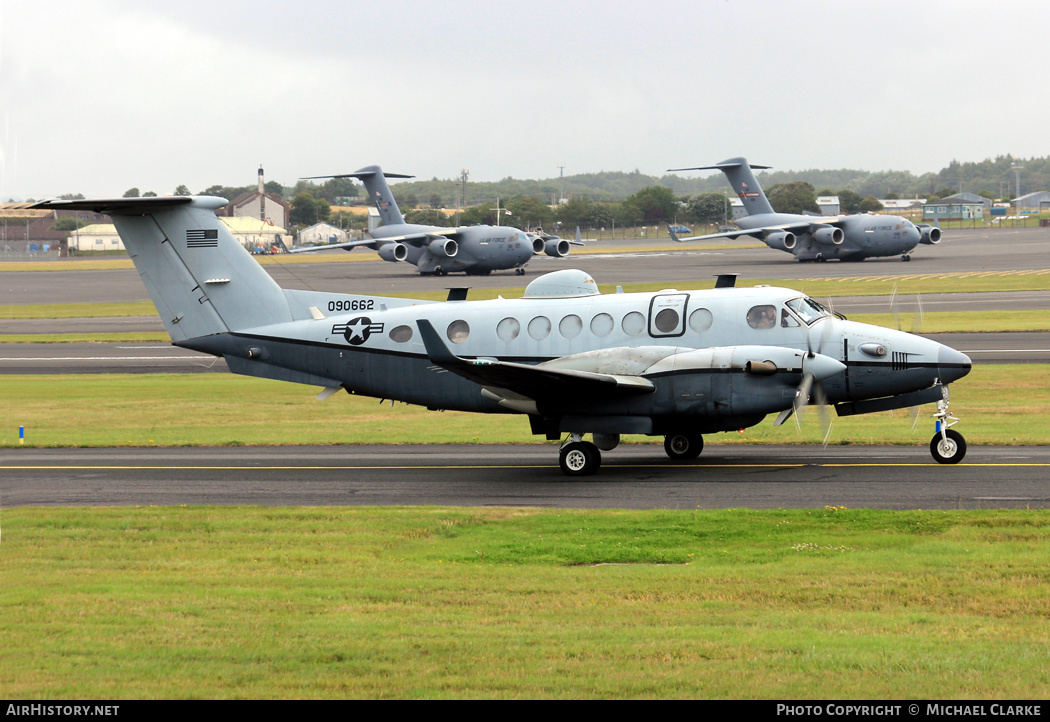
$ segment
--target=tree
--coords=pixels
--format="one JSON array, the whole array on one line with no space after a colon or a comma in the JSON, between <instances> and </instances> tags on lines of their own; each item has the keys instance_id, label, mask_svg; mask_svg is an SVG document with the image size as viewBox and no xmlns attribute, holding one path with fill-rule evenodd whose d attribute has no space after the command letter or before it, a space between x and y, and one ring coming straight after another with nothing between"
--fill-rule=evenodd
<instances>
[{"instance_id":1,"label":"tree","mask_svg":"<svg viewBox=\"0 0 1050 722\"><path fill-rule=\"evenodd\" d=\"M819 208L816 203L816 193L813 185L804 181L793 181L795 182L782 183L771 186L767 192L767 198L776 212L783 213L793 213L798 214L808 212L819 213Z\"/></svg>"},{"instance_id":2,"label":"tree","mask_svg":"<svg viewBox=\"0 0 1050 722\"><path fill-rule=\"evenodd\" d=\"M296 195L292 201L291 205L289 221L292 225L300 225L309 226L328 219L330 212L330 206L326 200L316 198L310 193L305 191Z\"/></svg>"},{"instance_id":3,"label":"tree","mask_svg":"<svg viewBox=\"0 0 1050 722\"><path fill-rule=\"evenodd\" d=\"M671 189L663 186L648 186L629 196L622 204L625 218L635 222L642 221L649 223L655 223L673 220L679 208L678 203Z\"/></svg>"},{"instance_id":4,"label":"tree","mask_svg":"<svg viewBox=\"0 0 1050 722\"><path fill-rule=\"evenodd\" d=\"M174 194L177 196L188 196L192 195L187 186L183 185L179 185L175 190Z\"/></svg>"},{"instance_id":5,"label":"tree","mask_svg":"<svg viewBox=\"0 0 1050 722\"><path fill-rule=\"evenodd\" d=\"M153 191L148 191L142 194L144 195L141 197L157 197L157 193Z\"/></svg>"},{"instance_id":6,"label":"tree","mask_svg":"<svg viewBox=\"0 0 1050 722\"><path fill-rule=\"evenodd\" d=\"M594 212L594 204L589 198L581 196L574 196L565 203L558 206L555 212L555 219L567 228L584 227L590 228Z\"/></svg>"},{"instance_id":7,"label":"tree","mask_svg":"<svg viewBox=\"0 0 1050 722\"><path fill-rule=\"evenodd\" d=\"M48 230L63 231L71 231L88 225L88 221L83 221L71 216L63 216L65 217L58 218L53 226Z\"/></svg>"},{"instance_id":8,"label":"tree","mask_svg":"<svg viewBox=\"0 0 1050 722\"><path fill-rule=\"evenodd\" d=\"M449 225L449 218L445 213L438 209L418 209L407 211L404 215L405 223L445 227Z\"/></svg>"},{"instance_id":9,"label":"tree","mask_svg":"<svg viewBox=\"0 0 1050 722\"><path fill-rule=\"evenodd\" d=\"M860 204L863 199L859 194L849 189L843 189L837 193L840 204L840 212L845 214L856 213L860 210Z\"/></svg>"},{"instance_id":10,"label":"tree","mask_svg":"<svg viewBox=\"0 0 1050 722\"><path fill-rule=\"evenodd\" d=\"M859 211L865 213L882 211L884 207L881 202L873 196L869 195L862 199L859 205Z\"/></svg>"},{"instance_id":11,"label":"tree","mask_svg":"<svg viewBox=\"0 0 1050 722\"><path fill-rule=\"evenodd\" d=\"M728 199L723 193L711 192L704 192L693 197L686 203L686 214L692 220L705 223L720 223L728 218Z\"/></svg>"},{"instance_id":12,"label":"tree","mask_svg":"<svg viewBox=\"0 0 1050 722\"><path fill-rule=\"evenodd\" d=\"M512 215L508 220L509 224L521 228L541 226L549 226L554 220L554 213L548 205L538 198L527 196L519 195L510 198L504 203L504 207L511 211Z\"/></svg>"},{"instance_id":13,"label":"tree","mask_svg":"<svg viewBox=\"0 0 1050 722\"><path fill-rule=\"evenodd\" d=\"M135 198L140 196L140 190L136 187L132 187L126 191L123 195L124 198Z\"/></svg>"}]
</instances>

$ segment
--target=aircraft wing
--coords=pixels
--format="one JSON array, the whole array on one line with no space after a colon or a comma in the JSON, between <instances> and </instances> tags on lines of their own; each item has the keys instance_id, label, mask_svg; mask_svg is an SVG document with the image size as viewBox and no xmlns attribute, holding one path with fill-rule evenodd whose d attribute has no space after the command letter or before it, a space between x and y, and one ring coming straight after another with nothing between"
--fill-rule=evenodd
<instances>
[{"instance_id":1,"label":"aircraft wing","mask_svg":"<svg viewBox=\"0 0 1050 722\"><path fill-rule=\"evenodd\" d=\"M823 227L836 227L841 225L844 217L838 216L820 216L810 220L745 229L740 229L732 231L688 237L680 237L668 227L669 234L672 240L679 242L725 238L735 239L744 236L749 236L761 240L771 233L779 231L787 231L795 233L811 232Z\"/></svg>"},{"instance_id":2,"label":"aircraft wing","mask_svg":"<svg viewBox=\"0 0 1050 722\"><path fill-rule=\"evenodd\" d=\"M430 362L495 392L500 396L507 396L507 390L520 399L527 399L537 402L583 398L599 396L605 399L653 392L654 386L649 380L637 376L617 375L556 368L484 359L465 359L452 353L429 321L420 318L417 322Z\"/></svg>"},{"instance_id":3,"label":"aircraft wing","mask_svg":"<svg viewBox=\"0 0 1050 722\"><path fill-rule=\"evenodd\" d=\"M364 240L330 244L292 249L288 253L305 253L314 252L332 249L342 249L350 251L357 247L363 246L375 248L377 242L371 238Z\"/></svg>"},{"instance_id":4,"label":"aircraft wing","mask_svg":"<svg viewBox=\"0 0 1050 722\"><path fill-rule=\"evenodd\" d=\"M331 249L343 249L350 251L357 247L364 246L374 249L385 243L403 243L415 246L423 246L438 237L443 237L455 239L459 236L460 229L456 228L431 231L419 233L368 239L296 249L290 253L305 253Z\"/></svg>"}]
</instances>

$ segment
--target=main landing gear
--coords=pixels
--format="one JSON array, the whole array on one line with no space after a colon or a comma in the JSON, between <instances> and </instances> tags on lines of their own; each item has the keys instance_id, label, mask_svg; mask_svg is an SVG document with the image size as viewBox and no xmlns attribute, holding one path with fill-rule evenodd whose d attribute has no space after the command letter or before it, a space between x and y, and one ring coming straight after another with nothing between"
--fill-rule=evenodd
<instances>
[{"instance_id":1,"label":"main landing gear","mask_svg":"<svg viewBox=\"0 0 1050 722\"><path fill-rule=\"evenodd\" d=\"M601 465L601 455L597 446L590 442L582 441L582 434L572 434L569 441L562 446L559 455L559 463L562 470L567 476L586 476L593 475Z\"/></svg>"},{"instance_id":2,"label":"main landing gear","mask_svg":"<svg viewBox=\"0 0 1050 722\"><path fill-rule=\"evenodd\" d=\"M947 387L942 387L942 400L938 401L938 411L932 415L936 420L936 432L931 440L930 447L932 456L939 464L953 464L958 463L965 457L967 446L964 438L959 432L950 429L960 420L948 411L949 403L949 393Z\"/></svg>"},{"instance_id":3,"label":"main landing gear","mask_svg":"<svg viewBox=\"0 0 1050 722\"><path fill-rule=\"evenodd\" d=\"M666 436L664 444L665 451L668 457L674 460L687 460L697 458L701 453L703 449L703 439L701 434L697 433L677 433Z\"/></svg>"},{"instance_id":4,"label":"main landing gear","mask_svg":"<svg viewBox=\"0 0 1050 722\"><path fill-rule=\"evenodd\" d=\"M566 475L576 477L594 475L601 465L601 452L596 444L582 440L582 434L573 433L560 449L559 462L561 469ZM664 446L667 456L673 460L688 460L697 458L702 452L704 444L702 434L690 432L680 432L665 436ZM608 450L614 447L615 443L611 446L602 446Z\"/></svg>"}]
</instances>

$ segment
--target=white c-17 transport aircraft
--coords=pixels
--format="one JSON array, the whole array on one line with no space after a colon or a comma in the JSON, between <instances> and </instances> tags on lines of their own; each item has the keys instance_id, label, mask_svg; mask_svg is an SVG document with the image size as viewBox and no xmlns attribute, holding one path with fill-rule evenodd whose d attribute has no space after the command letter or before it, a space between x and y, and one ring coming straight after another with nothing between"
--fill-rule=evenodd
<instances>
[{"instance_id":1,"label":"white c-17 transport aircraft","mask_svg":"<svg viewBox=\"0 0 1050 722\"><path fill-rule=\"evenodd\" d=\"M615 449L621 434L664 436L666 454L673 459L694 459L702 450L704 434L752 427L772 412L781 424L812 399L833 405L840 416L937 403L937 431L930 444L938 462L957 463L966 452L965 440L951 426L959 421L948 411L948 384L968 374L971 359L954 349L919 336L839 318L799 292L775 287L738 288L723 279L711 290L601 294L589 274L571 268L541 276L528 285L522 298L468 301L463 291L442 302L282 289L229 232L213 212L227 202L214 196L42 201L35 208L92 210L110 215L175 345L223 357L232 372L324 387L319 400L341 391L442 409L527 415L533 433L553 441L566 436L560 455L561 469L570 476L593 474L600 466L601 452Z\"/></svg>"}]
</instances>

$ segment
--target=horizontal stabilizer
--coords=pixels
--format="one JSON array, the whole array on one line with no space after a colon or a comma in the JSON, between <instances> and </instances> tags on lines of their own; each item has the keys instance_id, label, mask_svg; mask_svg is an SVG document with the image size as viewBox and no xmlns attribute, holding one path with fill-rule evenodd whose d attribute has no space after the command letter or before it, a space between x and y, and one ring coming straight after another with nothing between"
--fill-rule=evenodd
<instances>
[{"instance_id":1,"label":"horizontal stabilizer","mask_svg":"<svg viewBox=\"0 0 1050 722\"><path fill-rule=\"evenodd\" d=\"M30 207L35 209L82 210L111 215L143 215L156 210L190 204L196 198L187 196L166 196L164 197L148 197L104 199L50 200L38 202ZM210 206L217 209L228 203L225 199L210 197L196 197L198 201L205 200L222 201Z\"/></svg>"},{"instance_id":2,"label":"horizontal stabilizer","mask_svg":"<svg viewBox=\"0 0 1050 722\"><path fill-rule=\"evenodd\" d=\"M361 180L374 177L379 174L387 178L413 178L413 175L400 174L381 171L378 167L371 166L348 174L336 174L301 178L301 180L336 179L352 178Z\"/></svg>"}]
</instances>

